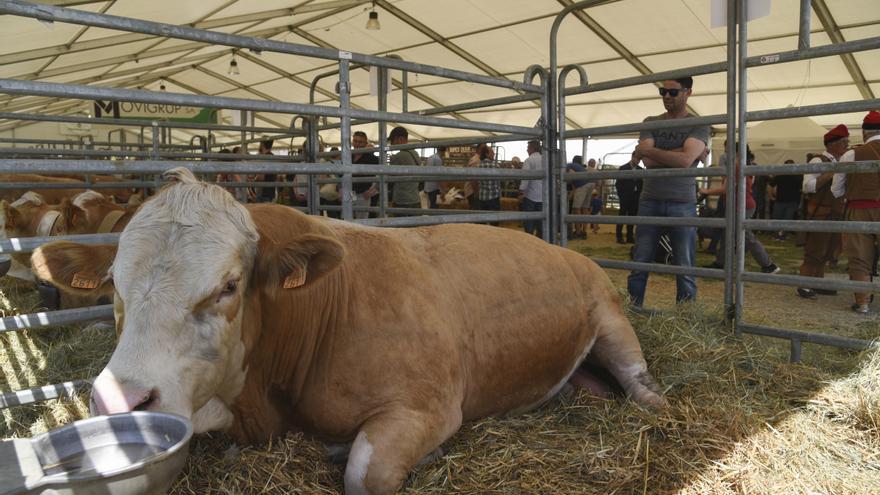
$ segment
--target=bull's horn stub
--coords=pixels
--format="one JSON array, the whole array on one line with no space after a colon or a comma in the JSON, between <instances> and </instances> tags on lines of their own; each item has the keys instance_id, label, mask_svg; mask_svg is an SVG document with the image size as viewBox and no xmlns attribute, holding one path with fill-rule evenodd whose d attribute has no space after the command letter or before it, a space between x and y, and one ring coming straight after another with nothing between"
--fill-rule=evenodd
<instances>
[{"instance_id":1,"label":"bull's horn stub","mask_svg":"<svg viewBox=\"0 0 880 495\"><path fill-rule=\"evenodd\" d=\"M96 289L100 284L100 278L96 274L84 272L78 272L74 274L70 284L72 287L82 289Z\"/></svg>"},{"instance_id":2,"label":"bull's horn stub","mask_svg":"<svg viewBox=\"0 0 880 495\"><path fill-rule=\"evenodd\" d=\"M283 283L283 289L293 289L304 285L306 280L306 272L304 268L294 267L289 275L285 279Z\"/></svg>"}]
</instances>

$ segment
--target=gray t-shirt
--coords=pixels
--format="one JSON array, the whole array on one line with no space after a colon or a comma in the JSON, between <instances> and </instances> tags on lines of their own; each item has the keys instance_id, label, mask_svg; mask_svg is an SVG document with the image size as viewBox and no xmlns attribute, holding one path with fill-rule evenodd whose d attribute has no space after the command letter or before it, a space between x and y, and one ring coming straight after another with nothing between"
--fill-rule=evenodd
<instances>
[{"instance_id":1,"label":"gray t-shirt","mask_svg":"<svg viewBox=\"0 0 880 495\"><path fill-rule=\"evenodd\" d=\"M418 187L418 182L398 182L394 184L392 199L396 205L414 205L420 203L420 199ZM417 154L412 150L404 150L394 155L389 160L390 165L416 166L420 165Z\"/></svg>"},{"instance_id":2,"label":"gray t-shirt","mask_svg":"<svg viewBox=\"0 0 880 495\"><path fill-rule=\"evenodd\" d=\"M640 200L657 200L681 202L696 202L696 177L663 177L661 178L644 178L643 183L643 188ZM671 128L647 131L642 131L639 139L653 138L655 147L660 149L669 150L682 148L686 140L691 137L701 140L708 145L710 134L710 126L696 126L692 127ZM644 122L668 119L665 113L660 115L647 117ZM696 167L700 160L695 160L691 167ZM688 113L687 117L694 117Z\"/></svg>"}]
</instances>

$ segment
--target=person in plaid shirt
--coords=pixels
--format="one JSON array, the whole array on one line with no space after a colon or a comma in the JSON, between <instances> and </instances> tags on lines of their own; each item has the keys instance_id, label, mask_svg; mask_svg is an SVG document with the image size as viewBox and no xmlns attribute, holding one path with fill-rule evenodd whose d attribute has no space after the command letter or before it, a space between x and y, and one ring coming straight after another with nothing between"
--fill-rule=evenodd
<instances>
[{"instance_id":1,"label":"person in plaid shirt","mask_svg":"<svg viewBox=\"0 0 880 495\"><path fill-rule=\"evenodd\" d=\"M500 206L501 184L500 179L485 179L478 181L476 209L481 210L491 210L498 211L502 208ZM490 146L485 146L480 148L480 168L498 168L498 164L494 159L494 149ZM491 225L497 226L499 222L491 222Z\"/></svg>"}]
</instances>

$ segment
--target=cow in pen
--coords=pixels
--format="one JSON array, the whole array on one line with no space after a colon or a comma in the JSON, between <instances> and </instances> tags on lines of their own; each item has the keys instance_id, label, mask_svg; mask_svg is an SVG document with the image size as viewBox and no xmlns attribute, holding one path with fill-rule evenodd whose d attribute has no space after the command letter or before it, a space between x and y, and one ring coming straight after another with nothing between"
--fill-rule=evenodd
<instances>
[{"instance_id":1,"label":"cow in pen","mask_svg":"<svg viewBox=\"0 0 880 495\"><path fill-rule=\"evenodd\" d=\"M176 168L165 175L175 181L142 205L121 235L118 246L50 243L35 251L33 264L36 275L72 292L99 291L113 292L119 343L110 360L93 385L91 412L105 414L139 410L167 411L191 418L197 432L224 429L241 442L259 442L291 430L304 431L332 443L351 444L345 474L346 493L386 494L396 491L410 470L460 429L462 422L486 416L527 411L550 399L570 381L584 383L580 368L586 357L610 372L630 398L643 405L661 407L666 403L647 368L637 337L621 309L617 292L601 269L587 258L514 230L467 224L405 229L381 229L306 215L278 204L241 205L223 188L198 181L187 169Z\"/></svg>"}]
</instances>

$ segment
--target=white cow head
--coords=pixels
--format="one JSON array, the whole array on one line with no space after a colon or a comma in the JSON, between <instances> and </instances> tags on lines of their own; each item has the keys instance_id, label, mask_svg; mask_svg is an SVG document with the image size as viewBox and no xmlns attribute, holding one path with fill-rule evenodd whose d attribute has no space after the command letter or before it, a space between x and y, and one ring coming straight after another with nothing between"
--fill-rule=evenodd
<instances>
[{"instance_id":1,"label":"white cow head","mask_svg":"<svg viewBox=\"0 0 880 495\"><path fill-rule=\"evenodd\" d=\"M33 266L37 276L73 293L85 290L105 290L114 294L114 311L120 340L114 354L93 385L92 413L109 414L139 409L167 411L191 418L196 432L226 428L232 420L230 406L243 388L246 374L242 322L250 291L262 289L251 285L255 279L277 281L279 277L259 272L279 266L290 268L291 260L257 260L260 242L257 228L248 210L220 187L198 181L188 170L178 167L165 175L177 181L143 204L121 235L118 245L91 246L62 242L44 245L33 254ZM308 265L309 255L325 246L342 248L333 240L302 235L299 243L274 252L300 254L295 261ZM302 254L303 245L308 245L307 254Z\"/></svg>"}]
</instances>

